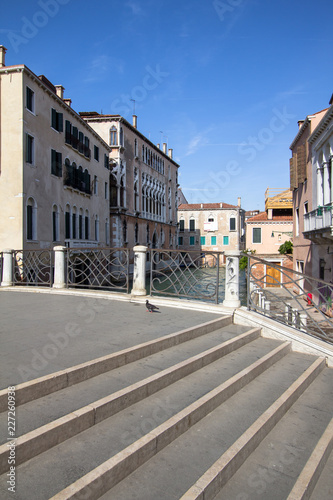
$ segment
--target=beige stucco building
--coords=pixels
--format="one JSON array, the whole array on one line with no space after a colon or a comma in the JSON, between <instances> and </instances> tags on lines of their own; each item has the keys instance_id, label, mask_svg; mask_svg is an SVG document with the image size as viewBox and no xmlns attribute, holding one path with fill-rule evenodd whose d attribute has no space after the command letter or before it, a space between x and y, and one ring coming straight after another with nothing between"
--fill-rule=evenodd
<instances>
[{"instance_id":1,"label":"beige stucco building","mask_svg":"<svg viewBox=\"0 0 333 500\"><path fill-rule=\"evenodd\" d=\"M111 167L110 188L111 245L117 247L127 246L132 247L137 244L146 245L151 248L175 248L177 244L176 238L177 232L177 213L178 165L173 159L173 153L164 142L161 149L159 144L155 145L140 132L137 127L137 117L133 114L133 125L119 115L103 115L96 112L81 112L81 117L110 145L110 163Z\"/></svg>"},{"instance_id":2,"label":"beige stucco building","mask_svg":"<svg viewBox=\"0 0 333 500\"><path fill-rule=\"evenodd\" d=\"M27 249L50 248L56 245L81 246L104 246L109 244L110 237L109 192L109 147L97 133L72 109L70 100L64 99L62 85L55 86L43 76L36 76L26 65L5 66L5 48L0 45L0 193L1 207L0 230L0 248Z\"/></svg>"},{"instance_id":3,"label":"beige stucco building","mask_svg":"<svg viewBox=\"0 0 333 500\"><path fill-rule=\"evenodd\" d=\"M245 212L241 207L240 197L237 205L232 205L225 203L215 203L183 204L179 205L178 210L179 235L178 240L179 250L193 250L198 252L207 251L217 251L221 252L235 250L244 250L244 226ZM220 262L226 262L223 257Z\"/></svg>"},{"instance_id":4,"label":"beige stucco building","mask_svg":"<svg viewBox=\"0 0 333 500\"><path fill-rule=\"evenodd\" d=\"M265 259L266 264L256 264L257 270L257 277L266 276L263 280L265 286L280 286L279 284L284 281L284 275L280 271L269 265L269 263L290 268L292 267L292 257L279 254L279 247L287 241L292 240L293 232L293 218L292 211L293 207L292 198L292 194L290 190L270 189L268 188L265 193L265 211L247 219L246 224L246 249L254 253L256 257Z\"/></svg>"}]
</instances>

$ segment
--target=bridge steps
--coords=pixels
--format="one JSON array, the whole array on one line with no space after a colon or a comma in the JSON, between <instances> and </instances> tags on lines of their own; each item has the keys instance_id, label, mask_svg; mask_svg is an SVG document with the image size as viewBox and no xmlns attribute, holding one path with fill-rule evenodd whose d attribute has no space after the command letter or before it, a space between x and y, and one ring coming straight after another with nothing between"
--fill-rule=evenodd
<instances>
[{"instance_id":1,"label":"bridge steps","mask_svg":"<svg viewBox=\"0 0 333 500\"><path fill-rule=\"evenodd\" d=\"M295 427L296 415L308 406L322 394L328 408L319 411L314 402L315 420L319 419L313 443L309 447L309 456L328 425L327 415L331 409L327 392L333 371L325 367L324 360L291 351L289 343L261 337L258 330L234 325L225 319L222 328L219 322L193 334L188 333L160 342L161 348L140 348L121 365L115 364L107 371L97 359L94 367L75 369L77 384L68 384L58 390L53 390L57 384L52 384L52 391L38 398L38 383L33 391L28 387L28 397L22 388L21 403L17 410L20 437L16 438L17 480L16 499L106 498L121 500L134 498L147 499L213 498L223 484L225 492L244 467L248 467L256 452L263 453L271 436L278 444L281 433L290 433ZM6 467L8 453L4 440L0 450L0 465L3 473L0 477L0 498L12 498L7 489ZM303 464L298 464L299 475L308 458L303 453ZM299 448L303 449L304 436L301 432ZM201 489L206 480L207 484L204 497ZM234 495L222 498L238 498ZM290 423L284 428L283 421Z\"/></svg>"}]
</instances>

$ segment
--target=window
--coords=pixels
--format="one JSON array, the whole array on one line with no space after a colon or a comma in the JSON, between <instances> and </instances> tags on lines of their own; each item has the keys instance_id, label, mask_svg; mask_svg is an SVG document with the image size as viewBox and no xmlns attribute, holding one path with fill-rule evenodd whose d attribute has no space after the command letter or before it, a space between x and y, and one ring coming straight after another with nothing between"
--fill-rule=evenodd
<instances>
[{"instance_id":1,"label":"window","mask_svg":"<svg viewBox=\"0 0 333 500\"><path fill-rule=\"evenodd\" d=\"M26 108L33 113L34 113L35 109L34 100L34 92L28 87L26 87Z\"/></svg>"},{"instance_id":2,"label":"window","mask_svg":"<svg viewBox=\"0 0 333 500\"><path fill-rule=\"evenodd\" d=\"M194 246L195 244L195 237L194 236L190 236L190 246Z\"/></svg>"},{"instance_id":3,"label":"window","mask_svg":"<svg viewBox=\"0 0 333 500\"><path fill-rule=\"evenodd\" d=\"M80 130L79 133L78 139L79 139L78 145L78 149L79 153L83 154L84 152L84 135Z\"/></svg>"},{"instance_id":4,"label":"window","mask_svg":"<svg viewBox=\"0 0 333 500\"><path fill-rule=\"evenodd\" d=\"M216 236L211 236L211 245L216 245L216 240L217 240Z\"/></svg>"},{"instance_id":5,"label":"window","mask_svg":"<svg viewBox=\"0 0 333 500\"><path fill-rule=\"evenodd\" d=\"M255 243L261 243L261 228L253 228L252 231L252 242Z\"/></svg>"},{"instance_id":6,"label":"window","mask_svg":"<svg viewBox=\"0 0 333 500\"><path fill-rule=\"evenodd\" d=\"M59 132L62 132L63 130L63 115L62 113L58 113L53 107L51 110L51 127Z\"/></svg>"},{"instance_id":7,"label":"window","mask_svg":"<svg viewBox=\"0 0 333 500\"><path fill-rule=\"evenodd\" d=\"M94 191L94 195L97 195L98 193L98 179L96 175L94 177L93 187Z\"/></svg>"},{"instance_id":8,"label":"window","mask_svg":"<svg viewBox=\"0 0 333 500\"><path fill-rule=\"evenodd\" d=\"M136 138L135 137L134 146L134 156L137 157L138 157L138 142Z\"/></svg>"},{"instance_id":9,"label":"window","mask_svg":"<svg viewBox=\"0 0 333 500\"><path fill-rule=\"evenodd\" d=\"M112 145L113 146L118 144L117 141L117 130L115 126L113 126L110 130L110 145Z\"/></svg>"},{"instance_id":10,"label":"window","mask_svg":"<svg viewBox=\"0 0 333 500\"><path fill-rule=\"evenodd\" d=\"M304 205L304 214L308 214L308 202L305 202Z\"/></svg>"},{"instance_id":11,"label":"window","mask_svg":"<svg viewBox=\"0 0 333 500\"><path fill-rule=\"evenodd\" d=\"M183 245L183 238L181 235L178 239L178 245L181 246Z\"/></svg>"},{"instance_id":12,"label":"window","mask_svg":"<svg viewBox=\"0 0 333 500\"><path fill-rule=\"evenodd\" d=\"M72 128L71 124L67 119L65 122L65 143L71 145L71 138Z\"/></svg>"},{"instance_id":13,"label":"window","mask_svg":"<svg viewBox=\"0 0 333 500\"><path fill-rule=\"evenodd\" d=\"M206 238L205 236L201 236L200 239L200 245L202 245L202 246L206 244Z\"/></svg>"},{"instance_id":14,"label":"window","mask_svg":"<svg viewBox=\"0 0 333 500\"><path fill-rule=\"evenodd\" d=\"M73 209L72 218L72 239L76 239L77 237L77 221L76 208Z\"/></svg>"},{"instance_id":15,"label":"window","mask_svg":"<svg viewBox=\"0 0 333 500\"><path fill-rule=\"evenodd\" d=\"M80 209L79 218L79 239L82 239L83 237L83 216L82 209Z\"/></svg>"},{"instance_id":16,"label":"window","mask_svg":"<svg viewBox=\"0 0 333 500\"><path fill-rule=\"evenodd\" d=\"M223 245L229 245L229 236L223 236Z\"/></svg>"},{"instance_id":17,"label":"window","mask_svg":"<svg viewBox=\"0 0 333 500\"><path fill-rule=\"evenodd\" d=\"M56 152L55 150L51 149L51 174L61 178L62 175L62 153Z\"/></svg>"},{"instance_id":18,"label":"window","mask_svg":"<svg viewBox=\"0 0 333 500\"><path fill-rule=\"evenodd\" d=\"M109 183L105 182L105 199L108 199L108 184Z\"/></svg>"},{"instance_id":19,"label":"window","mask_svg":"<svg viewBox=\"0 0 333 500\"><path fill-rule=\"evenodd\" d=\"M298 236L299 236L299 208L296 208L295 213L295 235Z\"/></svg>"},{"instance_id":20,"label":"window","mask_svg":"<svg viewBox=\"0 0 333 500\"><path fill-rule=\"evenodd\" d=\"M189 224L189 229L191 232L195 231L195 221L194 219L190 219Z\"/></svg>"},{"instance_id":21,"label":"window","mask_svg":"<svg viewBox=\"0 0 333 500\"><path fill-rule=\"evenodd\" d=\"M108 219L106 219L105 224L105 235L106 245L108 246L110 244L109 231L109 223Z\"/></svg>"},{"instance_id":22,"label":"window","mask_svg":"<svg viewBox=\"0 0 333 500\"><path fill-rule=\"evenodd\" d=\"M95 241L99 241L99 221L98 216L96 216L95 221Z\"/></svg>"},{"instance_id":23,"label":"window","mask_svg":"<svg viewBox=\"0 0 333 500\"><path fill-rule=\"evenodd\" d=\"M124 146L124 138L123 129L121 126L120 131L120 139L119 141L121 146Z\"/></svg>"},{"instance_id":24,"label":"window","mask_svg":"<svg viewBox=\"0 0 333 500\"><path fill-rule=\"evenodd\" d=\"M26 162L32 164L34 164L34 137L28 134L26 134Z\"/></svg>"},{"instance_id":25,"label":"window","mask_svg":"<svg viewBox=\"0 0 333 500\"><path fill-rule=\"evenodd\" d=\"M72 140L71 144L74 149L78 150L79 138L78 128L74 126L72 128Z\"/></svg>"},{"instance_id":26,"label":"window","mask_svg":"<svg viewBox=\"0 0 333 500\"><path fill-rule=\"evenodd\" d=\"M104 167L107 169L109 169L109 156L106 154L104 154Z\"/></svg>"},{"instance_id":27,"label":"window","mask_svg":"<svg viewBox=\"0 0 333 500\"><path fill-rule=\"evenodd\" d=\"M89 238L89 217L87 216L85 216L84 221L84 237L87 241Z\"/></svg>"},{"instance_id":28,"label":"window","mask_svg":"<svg viewBox=\"0 0 333 500\"><path fill-rule=\"evenodd\" d=\"M37 238L37 208L35 200L33 198L29 198L27 202L26 211L26 218L27 240L36 240Z\"/></svg>"},{"instance_id":29,"label":"window","mask_svg":"<svg viewBox=\"0 0 333 500\"><path fill-rule=\"evenodd\" d=\"M99 149L95 144L94 147L94 159L99 162Z\"/></svg>"},{"instance_id":30,"label":"window","mask_svg":"<svg viewBox=\"0 0 333 500\"><path fill-rule=\"evenodd\" d=\"M185 223L184 219L181 219L179 222L179 230L180 232L184 232L184 221Z\"/></svg>"},{"instance_id":31,"label":"window","mask_svg":"<svg viewBox=\"0 0 333 500\"><path fill-rule=\"evenodd\" d=\"M65 239L70 239L70 210L69 206L66 207L65 218Z\"/></svg>"},{"instance_id":32,"label":"window","mask_svg":"<svg viewBox=\"0 0 333 500\"><path fill-rule=\"evenodd\" d=\"M236 219L235 217L231 217L229 221L229 227L230 231L235 231L236 229Z\"/></svg>"},{"instance_id":33,"label":"window","mask_svg":"<svg viewBox=\"0 0 333 500\"><path fill-rule=\"evenodd\" d=\"M52 221L53 241L56 242L60 240L59 235L60 234L59 229L59 213L58 208L55 204L53 207L52 216Z\"/></svg>"},{"instance_id":34,"label":"window","mask_svg":"<svg viewBox=\"0 0 333 500\"><path fill-rule=\"evenodd\" d=\"M89 145L90 142L88 137L85 136L84 139L84 153L85 157L90 159L91 154L90 150Z\"/></svg>"}]
</instances>

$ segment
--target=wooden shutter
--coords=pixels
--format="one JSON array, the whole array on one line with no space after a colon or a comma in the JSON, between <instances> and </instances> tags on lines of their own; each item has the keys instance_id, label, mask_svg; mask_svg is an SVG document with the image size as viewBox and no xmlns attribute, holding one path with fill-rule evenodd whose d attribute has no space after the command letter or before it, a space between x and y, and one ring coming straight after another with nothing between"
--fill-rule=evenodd
<instances>
[{"instance_id":1,"label":"wooden shutter","mask_svg":"<svg viewBox=\"0 0 333 500\"><path fill-rule=\"evenodd\" d=\"M305 144L298 146L297 151L297 183L302 183L305 181L306 177L306 157Z\"/></svg>"},{"instance_id":2,"label":"wooden shutter","mask_svg":"<svg viewBox=\"0 0 333 500\"><path fill-rule=\"evenodd\" d=\"M290 189L294 189L297 188L296 177L295 159L293 157L291 158L290 159Z\"/></svg>"}]
</instances>

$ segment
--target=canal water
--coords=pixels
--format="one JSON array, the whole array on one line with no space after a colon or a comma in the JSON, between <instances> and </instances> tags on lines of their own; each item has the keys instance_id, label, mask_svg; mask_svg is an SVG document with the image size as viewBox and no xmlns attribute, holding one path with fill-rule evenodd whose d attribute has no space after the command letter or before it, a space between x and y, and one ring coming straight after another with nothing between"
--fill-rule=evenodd
<instances>
[{"instance_id":1,"label":"canal water","mask_svg":"<svg viewBox=\"0 0 333 500\"><path fill-rule=\"evenodd\" d=\"M217 277L217 272L216 268L197 269L193 270L189 269L176 271L168 274L162 274L158 273L153 275L153 285L151 295L160 296L176 296L179 298L187 298L215 302L216 298L215 292ZM240 287L240 297L241 305L247 305L246 271L242 270L239 275ZM225 267L220 267L219 272L218 303L222 303L225 296ZM150 277L147 276L147 293L150 294Z\"/></svg>"}]
</instances>

